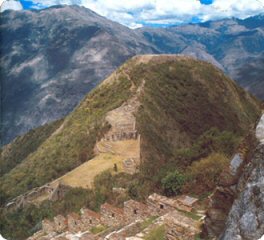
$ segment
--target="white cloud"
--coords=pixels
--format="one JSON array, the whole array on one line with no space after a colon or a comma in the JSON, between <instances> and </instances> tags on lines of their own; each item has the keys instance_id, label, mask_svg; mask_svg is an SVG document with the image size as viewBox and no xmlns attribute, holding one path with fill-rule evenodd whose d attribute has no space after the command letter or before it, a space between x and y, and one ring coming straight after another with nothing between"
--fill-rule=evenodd
<instances>
[{"instance_id":1,"label":"white cloud","mask_svg":"<svg viewBox=\"0 0 264 240\"><path fill-rule=\"evenodd\" d=\"M49 6L57 4L74 4L84 6L91 9L99 14L104 16L112 20L119 22L132 28L138 27L147 24L178 24L192 21L194 17L202 20L203 21L218 19L228 17L244 18L264 12L264 0L216 0L210 5L201 4L199 0L32 0L35 4L40 4L44 6Z\"/></svg>"}]
</instances>

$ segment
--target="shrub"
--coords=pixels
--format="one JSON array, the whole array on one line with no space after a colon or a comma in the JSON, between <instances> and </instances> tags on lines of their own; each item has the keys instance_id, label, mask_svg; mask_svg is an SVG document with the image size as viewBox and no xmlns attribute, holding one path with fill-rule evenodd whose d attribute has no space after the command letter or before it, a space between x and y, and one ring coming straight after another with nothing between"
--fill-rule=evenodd
<instances>
[{"instance_id":1,"label":"shrub","mask_svg":"<svg viewBox=\"0 0 264 240\"><path fill-rule=\"evenodd\" d=\"M179 163L186 166L190 165L193 162L199 159L204 158L213 153L217 152L222 153L227 156L231 156L238 145L240 138L233 133L228 131L221 131L216 128L211 128L211 129L202 134L192 146L188 148L177 149L174 154Z\"/></svg>"},{"instance_id":2,"label":"shrub","mask_svg":"<svg viewBox=\"0 0 264 240\"><path fill-rule=\"evenodd\" d=\"M229 159L224 155L219 153L215 153L210 155L209 156L198 161L193 162L191 166L186 169L186 173L190 176L189 180L186 185L185 188L186 189L193 192L198 194L213 190L216 186L218 182L219 178L220 175L223 169L229 164Z\"/></svg>"},{"instance_id":3,"label":"shrub","mask_svg":"<svg viewBox=\"0 0 264 240\"><path fill-rule=\"evenodd\" d=\"M167 196L171 196L176 195L180 193L183 185L184 185L186 177L182 174L176 170L173 172L169 172L166 177L163 178L161 182L162 183L162 187L164 191L164 192Z\"/></svg>"}]
</instances>

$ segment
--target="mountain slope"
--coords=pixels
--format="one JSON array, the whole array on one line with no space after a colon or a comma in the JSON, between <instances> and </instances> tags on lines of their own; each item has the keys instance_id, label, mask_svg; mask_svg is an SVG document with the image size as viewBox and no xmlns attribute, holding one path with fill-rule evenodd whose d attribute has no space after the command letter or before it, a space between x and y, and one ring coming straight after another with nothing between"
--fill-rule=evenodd
<instances>
[{"instance_id":1,"label":"mountain slope","mask_svg":"<svg viewBox=\"0 0 264 240\"><path fill-rule=\"evenodd\" d=\"M255 86L256 82L263 81L263 75L258 71L253 68L251 69L254 76L247 80L245 85L245 78L241 77L239 73L243 71L245 65L258 61L263 69L263 63L261 63L264 50L264 15L260 15L241 20L235 18L216 21L211 21L199 24L189 24L184 26L168 27L170 28L160 29L143 28L136 30L139 32L160 51L164 53L181 53L189 55L211 62L224 71L232 78L244 87L263 99L264 97L264 92L256 90Z\"/></svg>"},{"instance_id":2,"label":"mountain slope","mask_svg":"<svg viewBox=\"0 0 264 240\"><path fill-rule=\"evenodd\" d=\"M228 74L244 87L263 99L263 92L261 88L263 80L261 71L262 67L261 54L264 50L263 15L258 16L243 20L233 19L227 19L219 21L160 29L147 28L132 30L106 19L87 9L76 6L59 6L39 11L5 11L1 16L1 23L0 27L1 41L0 49L1 55L1 63L0 74L2 92L3 114L1 133L2 144L8 143L15 137L24 133L33 128L63 117L69 113L89 91L127 59L137 54L154 53L181 53L211 62ZM256 61L259 67L250 69L255 72L248 78L244 78L243 69L252 63L254 65Z\"/></svg>"},{"instance_id":3,"label":"mountain slope","mask_svg":"<svg viewBox=\"0 0 264 240\"><path fill-rule=\"evenodd\" d=\"M237 78L241 86L248 90L248 91L252 92L258 97L263 100L264 78L264 56L263 52L260 56L251 58L244 64L239 68L236 71Z\"/></svg>"},{"instance_id":4,"label":"mountain slope","mask_svg":"<svg viewBox=\"0 0 264 240\"><path fill-rule=\"evenodd\" d=\"M127 62L88 95L70 115L66 117L60 128L53 134L34 152L25 158L22 162L1 178L2 190L11 198L32 188L46 183L66 173L94 156L94 148L96 141L100 140L113 127L110 120L106 121L106 117L110 111L126 104L138 94L139 108L136 112L136 126L141 136L141 143L140 147L142 167L154 177L157 170L169 163L180 168L190 164L195 159L179 158L179 150L183 150L191 146L204 134L214 128L221 132L226 131L231 132L237 137L242 136L250 126L254 124L260 113L259 104L255 99L239 87L222 73L210 64L192 59L187 57L170 55L166 56L147 56L135 57ZM205 157L209 152L201 154Z\"/></svg>"},{"instance_id":5,"label":"mountain slope","mask_svg":"<svg viewBox=\"0 0 264 240\"><path fill-rule=\"evenodd\" d=\"M31 153L37 150L37 149L62 123L62 120L53 122L32 130L30 131L26 134L22 136L18 137L12 142L9 144L4 146L1 150L0 166L1 172L1 176L7 173L8 172L27 157Z\"/></svg>"},{"instance_id":6,"label":"mountain slope","mask_svg":"<svg viewBox=\"0 0 264 240\"><path fill-rule=\"evenodd\" d=\"M148 52L152 52L151 48L147 42L130 29L106 19L87 9L76 6L58 6L38 11L9 11L1 14L1 23L0 27L1 35L1 76L3 99L2 139L3 143L8 143L16 136L24 133L30 129L62 117L70 112L89 91L127 59L136 54Z\"/></svg>"}]
</instances>

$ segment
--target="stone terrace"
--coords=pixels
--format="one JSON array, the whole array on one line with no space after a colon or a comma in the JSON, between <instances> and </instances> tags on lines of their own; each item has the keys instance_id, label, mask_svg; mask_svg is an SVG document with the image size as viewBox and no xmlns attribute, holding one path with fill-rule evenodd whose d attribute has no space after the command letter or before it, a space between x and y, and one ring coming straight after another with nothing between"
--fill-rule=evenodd
<instances>
[{"instance_id":1,"label":"stone terrace","mask_svg":"<svg viewBox=\"0 0 264 240\"><path fill-rule=\"evenodd\" d=\"M100 209L100 214L86 208L82 208L80 211L80 215L75 213L68 214L67 217L60 215L54 217L54 221L43 220L42 225L42 230L27 240L32 240L65 239L88 240L92 239L105 240L125 240L129 235L129 237L133 236L138 237L142 236L158 226L164 225L166 228L167 239L171 240L178 239L191 240L199 231L199 221L194 220L186 216L177 209L187 211L191 210L193 205L197 200L187 196L182 196L176 199L172 199L156 194L152 194L148 199L146 204L132 200L124 201L124 208L118 208L107 203L103 204ZM158 219L152 223L141 233L142 229L142 225L145 221L149 221L153 217ZM105 233L104 232L94 235L89 231L93 228L98 228L107 229Z\"/></svg>"},{"instance_id":2,"label":"stone terrace","mask_svg":"<svg viewBox=\"0 0 264 240\"><path fill-rule=\"evenodd\" d=\"M197 199L189 197L190 196L183 196L174 199L159 195L155 193L151 195L147 198L147 203L153 214L158 215L163 215L167 213L176 209L177 209L189 212L192 210L193 205L197 200Z\"/></svg>"}]
</instances>

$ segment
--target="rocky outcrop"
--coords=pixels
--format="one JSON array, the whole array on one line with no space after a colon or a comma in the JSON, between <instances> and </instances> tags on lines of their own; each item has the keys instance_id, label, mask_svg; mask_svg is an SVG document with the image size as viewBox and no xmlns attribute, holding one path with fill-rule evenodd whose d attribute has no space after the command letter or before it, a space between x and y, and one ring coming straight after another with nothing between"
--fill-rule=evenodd
<instances>
[{"instance_id":1,"label":"rocky outcrop","mask_svg":"<svg viewBox=\"0 0 264 240\"><path fill-rule=\"evenodd\" d=\"M247 136L241 144L238 152L231 161L229 168L223 171L218 187L215 190L210 199L210 205L205 220L203 235L211 237L218 237L222 240L258 240L264 233L264 156L263 132L264 119L263 115L260 121L256 128L256 138L251 134Z\"/></svg>"},{"instance_id":2,"label":"rocky outcrop","mask_svg":"<svg viewBox=\"0 0 264 240\"><path fill-rule=\"evenodd\" d=\"M257 138L260 142L261 143L263 144L264 142L264 114L261 118L259 123L256 129L256 136Z\"/></svg>"},{"instance_id":3,"label":"rocky outcrop","mask_svg":"<svg viewBox=\"0 0 264 240\"><path fill-rule=\"evenodd\" d=\"M239 194L240 192L238 199L236 199L228 216L228 219L226 223L226 228L224 232L220 238L222 240L242 240L257 240L261 238L264 234L264 145L260 144L257 148L255 152L254 156L251 162L247 165L243 174L238 184Z\"/></svg>"},{"instance_id":4,"label":"rocky outcrop","mask_svg":"<svg viewBox=\"0 0 264 240\"><path fill-rule=\"evenodd\" d=\"M253 156L251 161L245 166L243 173L237 185L238 193L239 193L238 197L235 201L230 212L226 223L226 227L220 239L223 240L230 240L228 239L237 240L256 240L261 238L264 234L264 115L263 115L256 129L256 136L260 143L256 149Z\"/></svg>"}]
</instances>

